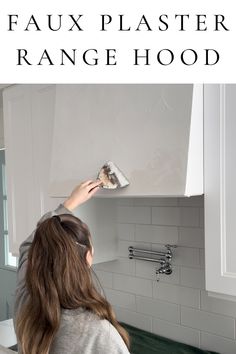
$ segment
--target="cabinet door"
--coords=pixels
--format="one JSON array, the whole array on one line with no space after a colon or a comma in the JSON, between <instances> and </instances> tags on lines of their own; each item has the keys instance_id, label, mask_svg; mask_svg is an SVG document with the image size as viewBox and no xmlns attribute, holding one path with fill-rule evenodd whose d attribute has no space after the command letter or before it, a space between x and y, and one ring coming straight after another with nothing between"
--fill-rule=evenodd
<instances>
[{"instance_id":1,"label":"cabinet door","mask_svg":"<svg viewBox=\"0 0 236 354\"><path fill-rule=\"evenodd\" d=\"M14 86L9 88L3 93L4 101L4 128L6 155L7 192L8 198L8 210L10 250L14 254L18 254L19 241L24 239L31 232L35 225L35 221L32 215L35 215L35 206L33 198L34 183L33 174L33 159L32 146L31 123L30 86Z\"/></svg>"},{"instance_id":2,"label":"cabinet door","mask_svg":"<svg viewBox=\"0 0 236 354\"><path fill-rule=\"evenodd\" d=\"M236 111L236 85L206 85L204 94L205 98L205 112L204 117L205 123L205 143L204 147L205 151L205 236L206 258L206 288L208 291L232 296L236 296L236 259L235 255L236 245L236 219L235 214L236 182L236 121L235 117Z\"/></svg>"},{"instance_id":3,"label":"cabinet door","mask_svg":"<svg viewBox=\"0 0 236 354\"><path fill-rule=\"evenodd\" d=\"M20 243L31 233L40 217L46 212L55 208L62 200L50 198L48 192L51 155L51 147L53 130L54 114L55 86L51 85L22 85L9 88L4 93L4 120L6 151L6 160L8 203L9 236L10 242L10 251L17 255Z\"/></svg>"},{"instance_id":4,"label":"cabinet door","mask_svg":"<svg viewBox=\"0 0 236 354\"><path fill-rule=\"evenodd\" d=\"M33 150L33 165L35 189L34 190L34 198L37 210L35 215L37 220L45 213L50 210L57 208L55 207L63 200L49 197L49 183L51 160L52 140L54 124L54 119L55 111L54 113L55 99L55 85L33 85L31 88L32 116L32 128Z\"/></svg>"}]
</instances>

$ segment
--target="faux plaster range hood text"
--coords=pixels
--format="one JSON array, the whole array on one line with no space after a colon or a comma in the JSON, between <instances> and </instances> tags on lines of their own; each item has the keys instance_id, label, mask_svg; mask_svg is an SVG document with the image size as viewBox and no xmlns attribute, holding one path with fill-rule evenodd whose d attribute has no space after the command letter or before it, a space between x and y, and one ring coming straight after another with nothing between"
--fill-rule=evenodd
<instances>
[{"instance_id":1,"label":"faux plaster range hood text","mask_svg":"<svg viewBox=\"0 0 236 354\"><path fill-rule=\"evenodd\" d=\"M99 191L97 196L130 196L139 197L199 195L203 193L203 85L178 84L138 85L92 85L85 85L58 85L56 89L55 115L51 175L51 182L50 195L56 197L64 197L69 195L73 187L83 180L96 178L99 169L108 160L114 161L126 175L130 182L130 186L119 191Z\"/></svg>"}]
</instances>

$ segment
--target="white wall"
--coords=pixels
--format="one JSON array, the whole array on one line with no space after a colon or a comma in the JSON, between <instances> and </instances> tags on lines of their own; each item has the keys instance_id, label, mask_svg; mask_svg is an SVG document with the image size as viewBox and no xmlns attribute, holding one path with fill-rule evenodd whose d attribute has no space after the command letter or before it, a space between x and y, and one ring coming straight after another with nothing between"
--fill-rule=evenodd
<instances>
[{"instance_id":1,"label":"white wall","mask_svg":"<svg viewBox=\"0 0 236 354\"><path fill-rule=\"evenodd\" d=\"M212 350L224 354L236 354L235 326L236 310L236 302L216 299L208 297L204 289L204 220L203 197L186 198L124 199L119 200L118 215L119 257L118 261L96 265L95 269L102 283L108 298L115 308L119 320L151 332L204 349ZM161 282L156 282L155 265L151 263L128 259L128 246L132 245L144 247L148 249L161 249L164 243L173 243L179 246L174 252L174 273L170 276L161 275Z\"/></svg>"}]
</instances>

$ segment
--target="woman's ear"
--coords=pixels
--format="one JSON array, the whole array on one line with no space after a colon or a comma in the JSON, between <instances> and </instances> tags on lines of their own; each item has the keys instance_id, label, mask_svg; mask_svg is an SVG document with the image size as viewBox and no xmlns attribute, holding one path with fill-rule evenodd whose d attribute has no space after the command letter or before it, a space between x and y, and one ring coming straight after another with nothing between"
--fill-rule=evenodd
<instances>
[{"instance_id":1,"label":"woman's ear","mask_svg":"<svg viewBox=\"0 0 236 354\"><path fill-rule=\"evenodd\" d=\"M93 256L90 251L91 250L89 250L86 255L86 260L90 268L92 266L93 260Z\"/></svg>"}]
</instances>

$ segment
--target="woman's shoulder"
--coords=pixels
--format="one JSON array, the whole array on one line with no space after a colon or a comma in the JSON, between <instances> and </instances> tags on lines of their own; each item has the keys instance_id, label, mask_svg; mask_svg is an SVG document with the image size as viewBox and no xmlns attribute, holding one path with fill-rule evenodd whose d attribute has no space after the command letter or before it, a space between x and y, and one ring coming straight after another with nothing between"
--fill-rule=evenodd
<instances>
[{"instance_id":1,"label":"woman's shoulder","mask_svg":"<svg viewBox=\"0 0 236 354\"><path fill-rule=\"evenodd\" d=\"M100 320L100 323L98 331L98 339L99 347L104 349L102 350L105 350L100 352L104 353L125 354L129 354L129 352L122 338L116 329L110 322L105 319L102 320Z\"/></svg>"},{"instance_id":2,"label":"woman's shoulder","mask_svg":"<svg viewBox=\"0 0 236 354\"><path fill-rule=\"evenodd\" d=\"M66 309L62 310L61 323L64 324L70 323L71 326L75 325L75 327L82 327L84 332L87 327L89 327L91 332L92 329L97 332L108 333L113 332L113 328L115 329L110 323L109 321L105 319L101 319L98 315L93 312L82 307L79 308L71 310Z\"/></svg>"},{"instance_id":3,"label":"woman's shoulder","mask_svg":"<svg viewBox=\"0 0 236 354\"><path fill-rule=\"evenodd\" d=\"M102 353L128 354L129 352L122 338L116 329L109 321L105 319L101 319L94 313L83 308L81 308L74 310L63 310L62 312L61 331L72 337L74 333L78 339L78 333L79 335L81 345L83 342L84 348L88 344L87 341L96 348L99 347Z\"/></svg>"}]
</instances>

